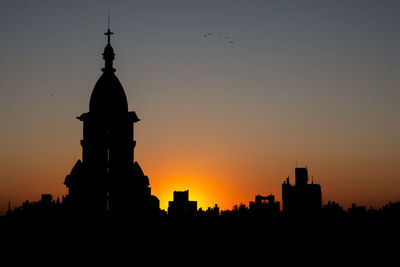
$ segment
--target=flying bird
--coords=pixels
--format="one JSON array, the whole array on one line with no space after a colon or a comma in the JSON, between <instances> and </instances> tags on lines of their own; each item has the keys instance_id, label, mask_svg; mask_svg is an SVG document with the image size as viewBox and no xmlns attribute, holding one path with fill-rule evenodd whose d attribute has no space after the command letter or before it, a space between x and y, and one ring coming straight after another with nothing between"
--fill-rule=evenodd
<instances>
[{"instance_id":1,"label":"flying bird","mask_svg":"<svg viewBox=\"0 0 400 267\"><path fill-rule=\"evenodd\" d=\"M232 44L236 43L230 38L230 36L223 34L225 33L219 32L214 34L216 35L216 37L220 36L220 37L225 39L230 43L228 44ZM206 38L212 35L214 33L210 32L203 35ZM228 40L229 39L231 40Z\"/></svg>"}]
</instances>

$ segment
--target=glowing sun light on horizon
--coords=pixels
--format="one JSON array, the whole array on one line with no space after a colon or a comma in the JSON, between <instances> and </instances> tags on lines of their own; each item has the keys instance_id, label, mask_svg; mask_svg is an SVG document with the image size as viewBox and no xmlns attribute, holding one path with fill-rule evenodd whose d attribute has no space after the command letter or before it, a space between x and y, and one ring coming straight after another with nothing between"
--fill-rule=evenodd
<instances>
[{"instance_id":1,"label":"glowing sun light on horizon","mask_svg":"<svg viewBox=\"0 0 400 267\"><path fill-rule=\"evenodd\" d=\"M173 191L184 191L189 190L189 201L197 201L197 208L207 209L209 207L214 207L215 204L226 206L226 202L222 198L225 196L224 191L230 190L227 188L219 184L216 180L209 176L205 177L200 175L179 175L166 176L154 183L153 182L154 194L160 199L160 208L166 210L168 209L168 202L173 200ZM230 208L229 204L227 208Z\"/></svg>"}]
</instances>

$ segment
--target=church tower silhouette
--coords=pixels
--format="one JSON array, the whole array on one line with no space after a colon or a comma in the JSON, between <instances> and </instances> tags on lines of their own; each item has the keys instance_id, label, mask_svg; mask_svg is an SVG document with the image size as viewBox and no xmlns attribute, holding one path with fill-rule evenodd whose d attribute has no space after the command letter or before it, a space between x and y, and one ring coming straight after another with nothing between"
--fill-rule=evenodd
<instances>
[{"instance_id":1,"label":"church tower silhouette","mask_svg":"<svg viewBox=\"0 0 400 267\"><path fill-rule=\"evenodd\" d=\"M106 33L108 41L103 54L105 65L102 69L102 74L96 83L92 92L89 105L89 112L85 113L76 118L83 122L83 137L81 141L82 151L82 160L77 161L70 174L66 176L65 184L69 190L65 200L66 207L69 213L84 216L102 216L106 215L126 217L131 216L153 214L159 212L159 201L156 197L151 195L151 190L148 177L144 175L142 169L134 159L134 149L136 145L134 138L134 129L133 124L140 120L134 111L129 111L127 99L123 88L115 73L113 66L115 54L110 42L110 37L112 33L109 28Z\"/></svg>"}]
</instances>

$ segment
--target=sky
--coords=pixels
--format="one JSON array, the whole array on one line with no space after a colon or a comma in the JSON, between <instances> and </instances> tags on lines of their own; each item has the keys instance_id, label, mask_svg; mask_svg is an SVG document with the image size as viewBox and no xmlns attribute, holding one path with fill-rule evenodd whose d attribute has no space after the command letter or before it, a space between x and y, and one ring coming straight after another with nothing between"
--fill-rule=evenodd
<instances>
[{"instance_id":1,"label":"sky","mask_svg":"<svg viewBox=\"0 0 400 267\"><path fill-rule=\"evenodd\" d=\"M110 12L111 42L116 54L114 67L128 97L129 109L135 111L141 120L135 127L135 158L149 177L152 193L159 198L161 207L166 210L175 190L189 190L189 199L198 201L198 207L206 208L217 204L223 209L231 209L233 205L252 201L256 194L266 195L273 194L281 201L281 184L288 175L294 184L294 167L307 167L315 183L321 184L324 203L332 199L346 208L353 204L380 207L389 201L400 201L400 104L400 30L400 1L235 1L190 0L180 1L9 1L1 0L0 5L0 125L0 214L7 210L8 201L14 208L26 200L37 201L42 193L50 193L55 198L67 194L64 179L81 155L82 122L74 118L88 111L91 92L103 66L102 53L106 43L107 13Z\"/></svg>"}]
</instances>

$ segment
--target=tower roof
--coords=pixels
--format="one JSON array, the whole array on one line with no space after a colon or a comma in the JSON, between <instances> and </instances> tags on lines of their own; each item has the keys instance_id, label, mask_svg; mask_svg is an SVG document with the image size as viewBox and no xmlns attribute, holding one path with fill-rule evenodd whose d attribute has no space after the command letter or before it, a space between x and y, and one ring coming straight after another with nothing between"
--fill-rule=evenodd
<instances>
[{"instance_id":1,"label":"tower roof","mask_svg":"<svg viewBox=\"0 0 400 267\"><path fill-rule=\"evenodd\" d=\"M108 41L103 54L103 58L105 61L105 67L102 69L103 73L100 77L96 83L91 95L89 107L89 112L93 113L108 114L112 114L124 112L128 112L128 105L126 96L122 85L114 73L113 62L115 54L110 42L110 35L114 33L112 33L109 28L106 33Z\"/></svg>"}]
</instances>

